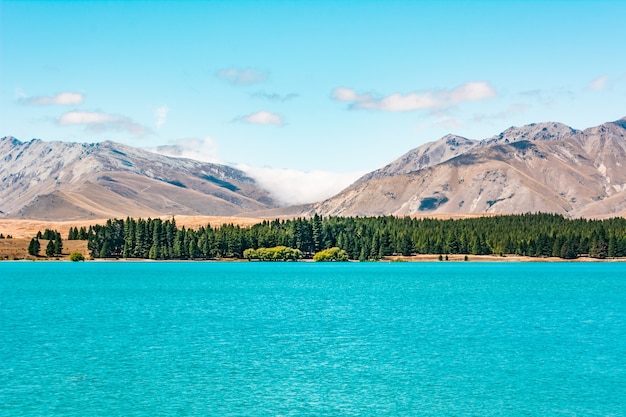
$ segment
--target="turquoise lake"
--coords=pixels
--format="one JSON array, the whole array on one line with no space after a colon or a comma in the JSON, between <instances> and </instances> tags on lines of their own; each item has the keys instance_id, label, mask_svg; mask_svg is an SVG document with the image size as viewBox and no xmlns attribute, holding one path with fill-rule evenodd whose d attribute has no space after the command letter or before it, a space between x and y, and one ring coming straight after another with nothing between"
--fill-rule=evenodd
<instances>
[{"instance_id":1,"label":"turquoise lake","mask_svg":"<svg viewBox=\"0 0 626 417\"><path fill-rule=\"evenodd\" d=\"M242 416L626 416L626 263L373 263L317 264L308 263L124 262L0 262L0 416L154 416L159 415Z\"/></svg>"}]
</instances>

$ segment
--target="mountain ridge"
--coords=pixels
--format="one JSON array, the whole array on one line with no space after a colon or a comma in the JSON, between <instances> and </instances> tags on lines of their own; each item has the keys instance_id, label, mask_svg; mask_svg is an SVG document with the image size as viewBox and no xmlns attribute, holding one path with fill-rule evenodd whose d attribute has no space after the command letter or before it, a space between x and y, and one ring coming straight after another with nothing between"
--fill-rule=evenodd
<instances>
[{"instance_id":1,"label":"mountain ridge","mask_svg":"<svg viewBox=\"0 0 626 417\"><path fill-rule=\"evenodd\" d=\"M626 216L626 170L621 166L626 160L626 117L613 122L608 122L581 131L557 122L533 123L519 127L510 127L501 133L482 140L474 140L451 134L411 150L384 167L366 174L335 196L307 207L300 212L305 215L314 214L351 216L453 214L512 214L542 211L556 213L569 217Z\"/></svg>"},{"instance_id":2,"label":"mountain ridge","mask_svg":"<svg viewBox=\"0 0 626 417\"><path fill-rule=\"evenodd\" d=\"M205 215L230 215L242 212L272 208L278 205L268 192L257 185L254 180L241 171L228 166L166 156L108 141L97 143L45 142L37 138L24 143L13 137L0 138L0 180L0 209L5 217L28 218L52 218L62 220L108 216L151 216L172 214Z\"/></svg>"}]
</instances>

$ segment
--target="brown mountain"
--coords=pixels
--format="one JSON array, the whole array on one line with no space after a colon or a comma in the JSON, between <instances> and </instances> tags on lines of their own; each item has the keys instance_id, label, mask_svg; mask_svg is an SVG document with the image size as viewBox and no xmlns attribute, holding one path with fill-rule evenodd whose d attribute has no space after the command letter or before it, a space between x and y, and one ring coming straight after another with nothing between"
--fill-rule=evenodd
<instances>
[{"instance_id":1,"label":"brown mountain","mask_svg":"<svg viewBox=\"0 0 626 417\"><path fill-rule=\"evenodd\" d=\"M334 197L307 207L302 212L326 215L363 216L367 215L456 214L551 212L571 217L596 217L626 215L626 165L626 127L626 118L581 131L556 123L538 123L508 129L500 134L481 141L476 141L450 135L412 150L387 166L366 175Z\"/></svg>"},{"instance_id":2,"label":"brown mountain","mask_svg":"<svg viewBox=\"0 0 626 417\"><path fill-rule=\"evenodd\" d=\"M92 144L59 142L46 142L36 139L24 143L12 137L0 138L0 216L12 218L29 218L63 220L135 216L140 217L180 214L229 216L244 212L277 207L269 194L241 171L227 166L165 156L123 145L110 142Z\"/></svg>"}]
</instances>

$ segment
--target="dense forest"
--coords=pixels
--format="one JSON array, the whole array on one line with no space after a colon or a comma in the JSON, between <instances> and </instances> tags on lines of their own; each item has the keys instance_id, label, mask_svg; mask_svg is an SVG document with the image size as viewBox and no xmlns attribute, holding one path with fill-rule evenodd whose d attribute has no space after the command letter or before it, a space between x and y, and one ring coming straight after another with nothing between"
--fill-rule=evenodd
<instances>
[{"instance_id":1,"label":"dense forest","mask_svg":"<svg viewBox=\"0 0 626 417\"><path fill-rule=\"evenodd\" d=\"M443 254L503 255L512 254L540 257L554 256L569 259L584 255L599 258L626 256L626 219L618 218L604 220L566 219L560 215L542 213L471 218L455 220L421 219L406 217L319 217L264 221L251 227L242 227L231 224L214 227L209 226L196 229L177 228L174 217L170 220L152 219L111 219L103 225L90 226L86 235L92 258L201 259L244 258L244 250L253 249L245 254L249 260L256 254L270 253L259 249L283 247L300 251L296 252L275 249L273 253L289 253L292 258L312 258L316 253L333 248L340 248L352 260L376 260L388 255ZM86 234L74 230L71 238L84 238Z\"/></svg>"}]
</instances>

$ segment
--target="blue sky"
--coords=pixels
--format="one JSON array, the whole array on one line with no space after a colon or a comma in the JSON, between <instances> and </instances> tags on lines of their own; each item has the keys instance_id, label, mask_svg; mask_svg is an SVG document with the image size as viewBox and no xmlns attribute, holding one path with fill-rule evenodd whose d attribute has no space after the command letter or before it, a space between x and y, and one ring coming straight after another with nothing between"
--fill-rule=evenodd
<instances>
[{"instance_id":1,"label":"blue sky","mask_svg":"<svg viewBox=\"0 0 626 417\"><path fill-rule=\"evenodd\" d=\"M363 173L379 168L411 149L449 133L482 140L511 126L543 121L559 121L579 129L626 117L626 1L199 1L5 1L0 2L0 136L84 142L114 141L242 167L289 202L304 202L332 194Z\"/></svg>"}]
</instances>

